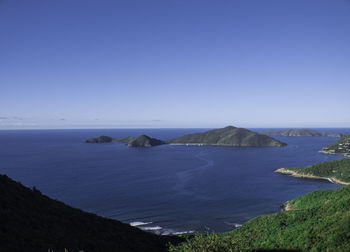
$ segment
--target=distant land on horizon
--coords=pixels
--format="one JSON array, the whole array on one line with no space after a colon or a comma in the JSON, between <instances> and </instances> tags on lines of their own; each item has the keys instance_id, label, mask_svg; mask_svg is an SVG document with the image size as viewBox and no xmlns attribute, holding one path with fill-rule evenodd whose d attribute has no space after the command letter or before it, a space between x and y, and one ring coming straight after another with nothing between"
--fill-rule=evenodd
<instances>
[{"instance_id":1,"label":"distant land on horizon","mask_svg":"<svg viewBox=\"0 0 350 252\"><path fill-rule=\"evenodd\" d=\"M34 128L30 127L26 128L19 127L15 128L2 128L0 124L0 131L12 131L43 130L95 130L104 129L102 130L125 129L127 130L136 129L189 129L208 130L221 128L226 126L219 127L221 126L214 127L212 126L195 126L191 127L185 126L174 126L170 127L168 126L160 127L138 126L126 127L112 126L114 125L106 126L97 126L93 127L85 125L76 126L68 127L46 127ZM272 135L277 133L275 132L290 130L305 130L316 131L322 134L329 134L331 137L333 134L337 135L341 134L342 135L350 134L350 126L336 127L326 127L318 125L312 127L294 126L293 127L274 125L269 127L265 125L257 126L241 126L237 128L244 128L262 134L262 133ZM337 132L340 130L346 130L343 132Z\"/></svg>"},{"instance_id":2,"label":"distant land on horizon","mask_svg":"<svg viewBox=\"0 0 350 252\"><path fill-rule=\"evenodd\" d=\"M283 136L302 137L318 137L322 136L335 137L341 137L347 134L343 133L339 133L321 132L316 130L303 128L296 128L294 129L289 129L273 130L269 130L258 132L261 134L263 134L271 136Z\"/></svg>"},{"instance_id":3,"label":"distant land on horizon","mask_svg":"<svg viewBox=\"0 0 350 252\"><path fill-rule=\"evenodd\" d=\"M136 137L127 137L119 139L115 139L111 137L102 135L98 137L94 138L90 138L85 141L85 143L108 143L115 142L124 143L129 147L150 147L165 144L165 142L161 140L154 138L152 138L144 134Z\"/></svg>"},{"instance_id":4,"label":"distant land on horizon","mask_svg":"<svg viewBox=\"0 0 350 252\"><path fill-rule=\"evenodd\" d=\"M137 137L127 137L120 139L114 139L108 136L101 136L94 138L87 139L85 143L97 143L120 142L126 143L127 147L148 147L166 144L175 144L198 145L206 145L229 146L243 147L262 146L282 147L288 145L271 137L254 132L244 128L239 128L232 126L228 126L224 128L215 129L199 133L187 134L183 136L166 141L164 141L150 137L146 135L141 135Z\"/></svg>"},{"instance_id":5,"label":"distant land on horizon","mask_svg":"<svg viewBox=\"0 0 350 252\"><path fill-rule=\"evenodd\" d=\"M247 146L275 146L279 147L286 146L287 144L265 135L260 134L244 128L239 128L232 126L228 126L220 129L215 129L200 133L187 134L181 137L176 138L168 141L169 144L199 144L208 145L231 146L240 146L238 147Z\"/></svg>"}]
</instances>

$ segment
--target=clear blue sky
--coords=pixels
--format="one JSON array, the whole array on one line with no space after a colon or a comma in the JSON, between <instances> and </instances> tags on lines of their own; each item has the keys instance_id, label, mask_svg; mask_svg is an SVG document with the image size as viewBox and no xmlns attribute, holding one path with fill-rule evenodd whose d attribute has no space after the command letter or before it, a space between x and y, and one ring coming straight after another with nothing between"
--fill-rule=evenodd
<instances>
[{"instance_id":1,"label":"clear blue sky","mask_svg":"<svg viewBox=\"0 0 350 252\"><path fill-rule=\"evenodd\" d=\"M163 127L218 127L230 124L245 127L350 127L350 1L344 0L176 0L112 0L108 1L72 0L0 0L0 129L26 128Z\"/></svg>"}]
</instances>

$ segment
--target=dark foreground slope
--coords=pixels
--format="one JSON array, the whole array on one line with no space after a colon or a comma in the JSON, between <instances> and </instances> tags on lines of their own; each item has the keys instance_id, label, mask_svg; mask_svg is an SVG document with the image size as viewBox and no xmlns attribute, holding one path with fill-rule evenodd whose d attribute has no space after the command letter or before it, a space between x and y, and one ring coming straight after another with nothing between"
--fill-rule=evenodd
<instances>
[{"instance_id":1,"label":"dark foreground slope","mask_svg":"<svg viewBox=\"0 0 350 252\"><path fill-rule=\"evenodd\" d=\"M224 128L211 130L201 133L188 134L178 138L173 139L168 142L171 144L198 144L209 145L232 146L285 146L286 144L270 137L266 135L259 134L255 132L242 128L237 128L232 126L228 126Z\"/></svg>"},{"instance_id":2,"label":"dark foreground slope","mask_svg":"<svg viewBox=\"0 0 350 252\"><path fill-rule=\"evenodd\" d=\"M297 198L287 203L286 211L274 214L257 217L247 222L242 226L233 231L221 234L210 234L206 235L200 234L196 235L191 239L177 247L170 248L172 252L187 251L244 251L267 250L328 251L350 251L350 186L348 186L337 190L316 191Z\"/></svg>"},{"instance_id":3,"label":"dark foreground slope","mask_svg":"<svg viewBox=\"0 0 350 252\"><path fill-rule=\"evenodd\" d=\"M166 251L166 246L168 242L177 242L179 238L166 236L159 236L139 230L121 222L97 216L68 206L58 201L49 198L43 195L37 190L32 190L27 188L3 175L0 175L0 251L43 251L47 252L49 248L54 251L62 251L66 248L69 252L82 250L86 252L95 251Z\"/></svg>"}]
</instances>

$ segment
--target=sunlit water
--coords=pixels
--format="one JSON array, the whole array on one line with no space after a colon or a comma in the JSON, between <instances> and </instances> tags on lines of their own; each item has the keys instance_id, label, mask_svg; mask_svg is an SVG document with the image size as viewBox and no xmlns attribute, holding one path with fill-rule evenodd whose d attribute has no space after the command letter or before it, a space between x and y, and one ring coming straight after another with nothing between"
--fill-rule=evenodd
<instances>
[{"instance_id":1,"label":"sunlit water","mask_svg":"<svg viewBox=\"0 0 350 252\"><path fill-rule=\"evenodd\" d=\"M311 191L322 189L334 189L340 187L327 181L295 178L275 173L277 168L309 165L317 162L338 159L343 156L322 154L317 151L337 139L330 137L275 137L289 144L287 147L230 147L166 145L149 148L129 148L119 143L97 144L83 144L85 139L103 134L115 137L135 136L142 133L165 140L185 134L205 130L187 129L120 129L118 130L50 130L0 131L0 173L5 174L27 186L35 186L45 194L75 207L104 216L117 219L149 231L164 234L191 231L226 231L231 230L248 220L258 215L272 213L280 210L281 203ZM350 131L344 129L331 131Z\"/></svg>"}]
</instances>

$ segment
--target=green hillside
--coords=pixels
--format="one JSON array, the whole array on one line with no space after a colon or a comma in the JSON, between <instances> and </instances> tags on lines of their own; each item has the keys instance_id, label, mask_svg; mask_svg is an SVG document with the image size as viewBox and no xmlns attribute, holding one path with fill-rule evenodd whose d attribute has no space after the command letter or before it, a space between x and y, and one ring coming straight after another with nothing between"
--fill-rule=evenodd
<instances>
[{"instance_id":1,"label":"green hillside","mask_svg":"<svg viewBox=\"0 0 350 252\"><path fill-rule=\"evenodd\" d=\"M209 145L232 146L285 146L286 144L270 137L266 135L262 135L252 131L242 128L237 128L232 126L228 126L224 128L211 130L201 133L188 134L178 138L173 139L168 142L171 144L198 144Z\"/></svg>"},{"instance_id":2,"label":"green hillside","mask_svg":"<svg viewBox=\"0 0 350 252\"><path fill-rule=\"evenodd\" d=\"M158 139L149 137L150 136L145 135L141 135L137 137L130 140L127 144L128 147L150 147L164 144L164 142Z\"/></svg>"},{"instance_id":3,"label":"green hillside","mask_svg":"<svg viewBox=\"0 0 350 252\"><path fill-rule=\"evenodd\" d=\"M315 178L319 178L328 179L340 184L350 184L350 159L345 158L345 159L336 160L327 162L323 162L312 165L304 167L288 168L282 168L275 171L277 172L287 174L298 177Z\"/></svg>"},{"instance_id":4,"label":"green hillside","mask_svg":"<svg viewBox=\"0 0 350 252\"><path fill-rule=\"evenodd\" d=\"M23 252L33 251L37 252L44 251L65 251L65 249L76 252L82 250L86 252L97 251L167 251L167 244L170 242L179 242L179 237L163 236L159 236L145 232L118 221L97 216L68 206L58 201L49 198L43 195L36 189L31 190L1 174L0 177L0 251Z\"/></svg>"},{"instance_id":5,"label":"green hillside","mask_svg":"<svg viewBox=\"0 0 350 252\"><path fill-rule=\"evenodd\" d=\"M338 140L331 144L323 148L321 151L322 152L330 154L341 154L350 155L350 135L345 135Z\"/></svg>"},{"instance_id":6,"label":"green hillside","mask_svg":"<svg viewBox=\"0 0 350 252\"><path fill-rule=\"evenodd\" d=\"M113 141L114 139L108 136L105 136L104 135L94 138L90 138L85 141L85 143L109 143Z\"/></svg>"},{"instance_id":7,"label":"green hillside","mask_svg":"<svg viewBox=\"0 0 350 252\"><path fill-rule=\"evenodd\" d=\"M170 251L174 252L187 251L211 251L215 252L228 251L280 250L315 251L350 251L350 186L348 186L337 190L317 191L302 196L288 202L288 210L274 214L257 217L247 222L242 226L230 232L219 234L200 234L196 235L180 245L171 247Z\"/></svg>"}]
</instances>

